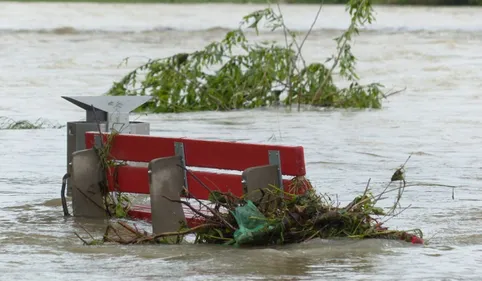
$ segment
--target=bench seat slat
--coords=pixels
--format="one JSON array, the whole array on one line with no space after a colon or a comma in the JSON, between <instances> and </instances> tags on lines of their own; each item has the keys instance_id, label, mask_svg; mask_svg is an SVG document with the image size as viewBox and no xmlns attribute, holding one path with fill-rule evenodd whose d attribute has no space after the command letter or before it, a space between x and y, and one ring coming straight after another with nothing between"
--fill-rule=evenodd
<instances>
[{"instance_id":1,"label":"bench seat slat","mask_svg":"<svg viewBox=\"0 0 482 281\"><path fill-rule=\"evenodd\" d=\"M126 165L117 167L117 190L121 192L145 194L149 194L149 188L148 167L139 167ZM242 196L243 192L241 180L241 175L231 174L224 174L201 171L191 171L199 180L212 190L218 190L224 192L230 192L237 196ZM208 190L201 185L189 172L188 174L188 184L189 190L194 197L201 199L207 199L209 194ZM109 184L110 191L116 190L114 185L113 176L115 172L115 169L111 168L108 174ZM291 180L284 180L284 186L289 186Z\"/></svg>"},{"instance_id":2,"label":"bench seat slat","mask_svg":"<svg viewBox=\"0 0 482 281\"><path fill-rule=\"evenodd\" d=\"M175 155L174 142L182 142L184 146L186 166L231 170L243 171L248 168L258 166L269 165L268 150L276 150L280 151L281 169L283 175L298 176L304 176L306 173L305 169L304 150L302 146L287 146L243 143L238 142L201 140L182 138L169 138L153 136L126 134L120 134L115 136L110 152L113 159L138 162L149 162L154 159L164 157L169 157ZM85 136L87 148L92 148L95 143L95 136L100 134L96 132L87 132ZM108 137L104 134L104 140Z\"/></svg>"},{"instance_id":3,"label":"bench seat slat","mask_svg":"<svg viewBox=\"0 0 482 281\"><path fill-rule=\"evenodd\" d=\"M133 219L145 221L151 223L152 221L151 209L150 206L146 205L135 205L129 210L128 215L129 217ZM183 209L186 219L187 225L191 228L199 225L204 223L205 222L204 218L202 218L195 216L193 212L187 206L183 205Z\"/></svg>"},{"instance_id":4,"label":"bench seat slat","mask_svg":"<svg viewBox=\"0 0 482 281\"><path fill-rule=\"evenodd\" d=\"M130 218L135 219L142 220L148 222L152 222L151 208L150 205L135 205L129 210L128 214ZM185 215L188 226L192 227L196 226L205 222L205 219L196 214L186 205L182 205L183 211ZM208 215L212 214L206 208L197 202L192 199L188 201L195 209L204 214ZM200 200L204 203L211 207L215 207L213 204L205 200ZM225 212L227 210L220 209L221 212Z\"/></svg>"}]
</instances>

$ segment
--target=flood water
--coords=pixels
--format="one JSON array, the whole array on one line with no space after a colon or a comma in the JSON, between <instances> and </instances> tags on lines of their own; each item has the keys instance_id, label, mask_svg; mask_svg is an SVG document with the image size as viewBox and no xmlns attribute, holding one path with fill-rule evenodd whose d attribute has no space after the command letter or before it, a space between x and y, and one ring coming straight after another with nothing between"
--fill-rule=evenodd
<instances>
[{"instance_id":1,"label":"flood water","mask_svg":"<svg viewBox=\"0 0 482 281\"><path fill-rule=\"evenodd\" d=\"M83 246L73 233L75 231L86 237L80 225L99 237L104 229L103 223L63 217L59 198L62 177L65 172L66 129L20 130L0 130L0 280L332 280L480 280L482 256L482 169L482 111L481 87L482 65L482 8L418 8L375 7L378 21L357 37L354 49L362 82L381 82L389 89L407 89L385 101L381 110L342 110L291 112L264 110L153 115L133 117L151 123L152 135L173 136L304 145L309 176L319 192L325 192L345 204L362 192L369 177L375 193L380 192L396 168L413 152L407 167L408 187L401 203L407 210L386 224L393 229L422 229L428 242L426 246L415 246L395 241L315 241L303 245L247 250L207 246ZM220 39L228 29L236 27L242 16L265 6L245 5L148 5L94 4L28 4L0 2L0 116L33 121L43 118L59 124L84 119L83 111L59 97L66 95L102 95L113 82L146 59L168 56L180 51L192 51L214 40ZM308 61L323 60L334 52L334 39L349 23L342 6L326 6L303 52ZM293 29L306 32L316 12L317 6L282 6L287 23ZM127 56L133 57L128 66L117 66ZM280 33L265 38L284 40ZM393 199L388 199L381 204L388 207ZM455 186L455 199L449 186Z\"/></svg>"}]
</instances>

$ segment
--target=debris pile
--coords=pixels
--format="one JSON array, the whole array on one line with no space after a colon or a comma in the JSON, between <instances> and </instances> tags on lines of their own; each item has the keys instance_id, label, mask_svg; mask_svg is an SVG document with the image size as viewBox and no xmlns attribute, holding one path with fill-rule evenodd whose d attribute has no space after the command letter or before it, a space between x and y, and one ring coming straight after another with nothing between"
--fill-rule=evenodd
<instances>
[{"instance_id":1,"label":"debris pile","mask_svg":"<svg viewBox=\"0 0 482 281\"><path fill-rule=\"evenodd\" d=\"M373 195L369 186L369 181L363 194L357 197L346 206L340 207L326 195L317 194L313 188L306 189L302 192L285 192L275 187L258 190L257 200L251 200L252 196L237 197L230 193L224 193L217 191L210 191L209 202L192 198L186 189L187 196L190 200L177 201L190 208L201 223L190 227L185 224L180 224L180 231L155 234L151 234L121 221L109 224L101 242L111 242L123 244L139 244L180 243L184 242L187 235L193 235L195 244L222 244L240 246L260 246L277 245L306 242L315 238L329 239L342 237L362 239L373 238L402 240L416 244L423 244L423 233L419 230L404 231L390 230L383 226L383 222L399 214L396 210L405 187L403 166L395 172L390 182L380 195ZM374 205L390 192L397 193L394 206L387 211Z\"/></svg>"}]
</instances>

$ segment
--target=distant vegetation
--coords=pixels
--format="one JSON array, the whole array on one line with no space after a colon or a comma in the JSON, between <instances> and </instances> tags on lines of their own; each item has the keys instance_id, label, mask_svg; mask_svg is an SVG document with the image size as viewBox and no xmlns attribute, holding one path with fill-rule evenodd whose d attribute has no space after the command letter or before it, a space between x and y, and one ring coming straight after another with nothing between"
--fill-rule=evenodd
<instances>
[{"instance_id":1,"label":"distant vegetation","mask_svg":"<svg viewBox=\"0 0 482 281\"><path fill-rule=\"evenodd\" d=\"M267 3L267 0L24 0L15 2L82 2L105 3L235 3L239 4L248 3ZM371 4L380 5L397 5L442 6L475 6L482 5L482 0L373 0ZM280 3L297 4L318 4L322 2L319 0L281 0ZM343 0L324 0L323 3L328 4L346 4L347 1ZM3 2L11 0L0 0L0 2Z\"/></svg>"},{"instance_id":2,"label":"distant vegetation","mask_svg":"<svg viewBox=\"0 0 482 281\"><path fill-rule=\"evenodd\" d=\"M20 130L43 129L54 129L63 128L64 126L65 125L54 124L51 122L47 120L43 119L37 119L37 120L33 122L26 120L15 120L11 118L3 116L0 116L0 130Z\"/></svg>"}]
</instances>

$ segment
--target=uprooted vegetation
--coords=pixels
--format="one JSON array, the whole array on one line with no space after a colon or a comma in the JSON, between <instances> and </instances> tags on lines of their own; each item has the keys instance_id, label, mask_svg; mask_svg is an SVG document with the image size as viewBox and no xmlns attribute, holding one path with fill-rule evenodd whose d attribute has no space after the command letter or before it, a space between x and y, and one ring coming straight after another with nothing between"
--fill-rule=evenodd
<instances>
[{"instance_id":1,"label":"uprooted vegetation","mask_svg":"<svg viewBox=\"0 0 482 281\"><path fill-rule=\"evenodd\" d=\"M179 53L166 58L153 59L135 69L113 85L107 95L149 95L154 98L142 107L142 110L158 113L192 111L245 109L278 105L286 106L290 108L294 105L311 105L319 107L360 108L381 108L381 98L388 96L381 91L382 85L374 83L365 86L358 83L359 78L355 71L356 58L352 52L351 41L366 24L371 24L374 19L371 2L367 0L349 0L346 6L351 18L348 29L336 38L336 53L323 63L317 62L307 63L302 54L302 49L321 11L321 7L309 31L301 41L285 24L278 4L279 14L271 8L256 11L244 17L239 28L228 32L221 41L212 43L200 50L190 53ZM258 36L262 22L272 32L282 31L286 37L282 45L277 42L264 42L258 43L248 40L248 31L254 30ZM349 84L345 89L335 85L334 77L336 73Z\"/></svg>"},{"instance_id":2,"label":"uprooted vegetation","mask_svg":"<svg viewBox=\"0 0 482 281\"><path fill-rule=\"evenodd\" d=\"M85 244L113 243L128 244L172 244L185 243L187 236L193 237L194 244L220 244L240 246L260 246L279 245L304 242L317 238L327 239L340 238L366 239L372 238L401 240L417 244L423 243L421 230L416 229L408 231L390 230L382 225L385 221L396 216L405 209L400 208L399 203L405 188L404 163L396 172L380 194L374 195L368 182L362 195L358 196L346 206L341 207L327 195L318 194L305 179L294 179L287 192L275 187L259 190L260 194L255 197L250 194L240 197L210 189L206 184L202 184L210 193L208 202L196 199L184 188L185 196L191 199L177 201L166 197L166 199L185 205L194 213L193 219L200 222L189 227L181 221L179 231L163 233L149 233L123 221L109 224L101 240L93 240L89 242L81 238ZM387 210L376 206L378 202L391 193L396 193L394 205Z\"/></svg>"}]
</instances>

